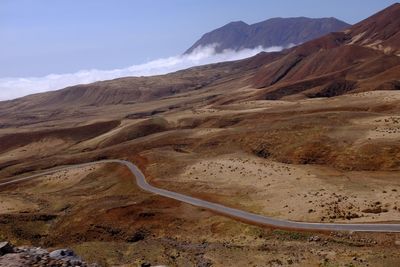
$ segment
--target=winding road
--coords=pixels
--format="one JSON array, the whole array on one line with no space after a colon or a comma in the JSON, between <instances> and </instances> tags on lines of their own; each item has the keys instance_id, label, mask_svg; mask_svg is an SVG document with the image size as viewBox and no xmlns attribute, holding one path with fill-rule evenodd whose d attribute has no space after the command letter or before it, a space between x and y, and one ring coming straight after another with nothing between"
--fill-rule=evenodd
<instances>
[{"instance_id":1,"label":"winding road","mask_svg":"<svg viewBox=\"0 0 400 267\"><path fill-rule=\"evenodd\" d=\"M362 232L400 232L400 224L366 223L322 223L300 222L273 218L252 213L196 198L182 194L170 191L152 186L146 181L145 177L138 167L129 161L114 159L116 160L104 160L88 163L78 164L50 170L26 177L13 179L0 183L0 187L19 182L36 178L48 174L54 173L59 171L103 163L118 163L126 166L136 178L137 185L142 189L149 192L203 208L248 222L270 226L278 228L285 228L301 230L324 231L339 231Z\"/></svg>"}]
</instances>

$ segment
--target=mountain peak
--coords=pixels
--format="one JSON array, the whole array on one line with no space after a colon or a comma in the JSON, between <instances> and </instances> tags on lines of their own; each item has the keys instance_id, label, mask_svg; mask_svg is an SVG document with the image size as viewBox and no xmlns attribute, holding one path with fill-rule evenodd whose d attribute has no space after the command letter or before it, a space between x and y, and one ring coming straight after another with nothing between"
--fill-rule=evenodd
<instances>
[{"instance_id":1,"label":"mountain peak","mask_svg":"<svg viewBox=\"0 0 400 267\"><path fill-rule=\"evenodd\" d=\"M260 46L266 47L279 46L285 47L294 44L299 44L314 39L330 32L342 30L350 25L335 18L315 18L299 17L287 18L275 17L256 23L250 25L242 21L237 21L231 22L219 28L205 34L191 47L184 54L189 54L196 48L200 46L205 46L218 43L217 52L221 52L226 49L238 50L245 48L254 48Z\"/></svg>"},{"instance_id":2,"label":"mountain peak","mask_svg":"<svg viewBox=\"0 0 400 267\"><path fill-rule=\"evenodd\" d=\"M229 26L249 26L248 24L240 20L238 21L234 21L229 23L222 27Z\"/></svg>"}]
</instances>

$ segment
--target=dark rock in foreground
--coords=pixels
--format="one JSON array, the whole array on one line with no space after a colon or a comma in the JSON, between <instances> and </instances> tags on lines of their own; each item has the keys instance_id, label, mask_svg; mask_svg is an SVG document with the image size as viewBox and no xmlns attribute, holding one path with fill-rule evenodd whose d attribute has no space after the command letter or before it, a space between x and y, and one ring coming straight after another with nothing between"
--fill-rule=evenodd
<instances>
[{"instance_id":1,"label":"dark rock in foreground","mask_svg":"<svg viewBox=\"0 0 400 267\"><path fill-rule=\"evenodd\" d=\"M70 249L61 249L50 252L50 253L46 250L41 248L29 247L16 247L12 246L9 242L0 242L0 266L5 267L13 267L36 266L69 267L67 266L97 267L97 264L89 264L85 262Z\"/></svg>"},{"instance_id":2,"label":"dark rock in foreground","mask_svg":"<svg viewBox=\"0 0 400 267\"><path fill-rule=\"evenodd\" d=\"M5 254L13 252L13 248L11 244L8 242L0 242L0 256L5 255Z\"/></svg>"}]
</instances>

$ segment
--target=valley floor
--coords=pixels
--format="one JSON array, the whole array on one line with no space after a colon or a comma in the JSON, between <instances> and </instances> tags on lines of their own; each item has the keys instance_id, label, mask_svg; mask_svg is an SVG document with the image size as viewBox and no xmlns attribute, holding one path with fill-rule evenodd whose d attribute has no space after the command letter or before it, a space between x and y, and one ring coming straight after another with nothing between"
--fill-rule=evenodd
<instances>
[{"instance_id":1,"label":"valley floor","mask_svg":"<svg viewBox=\"0 0 400 267\"><path fill-rule=\"evenodd\" d=\"M93 106L63 120L44 121L0 129L0 181L52 167L111 158L127 159L138 165L153 185L257 213L293 220L316 222L398 222L400 217L400 142L400 91L380 91L329 98L286 101L249 100L227 103L195 102L210 93L204 92L155 102L149 111L140 105L120 105L107 107L101 112ZM129 170L113 164L107 164L63 171L34 180L11 185L0 189L0 239L10 240L18 245L28 244L50 248L69 246L89 262L97 262L105 266L135 266L145 263L173 266L247 266L277 266L281 265L310 266L398 266L400 262L400 234L354 233L318 233L291 231L251 225L182 203L138 190ZM164 111L153 115L131 116L136 113L146 114L162 107Z\"/></svg>"},{"instance_id":2,"label":"valley floor","mask_svg":"<svg viewBox=\"0 0 400 267\"><path fill-rule=\"evenodd\" d=\"M10 185L1 192L1 199L8 199L9 206L13 206L15 210L3 210L0 214L1 234L3 238L12 238L15 243L29 243L55 248L67 244L87 261L99 263L104 266L114 265L133 266L144 264L165 264L169 266L185 266L194 264L198 266L227 266L241 266L245 265L260 266L293 265L300 266L332 265L375 266L395 266L400 260L400 256L393 248L398 242L400 234L336 233L322 233L296 232L249 225L188 205L143 192L136 188L134 181L125 168L110 163L103 166L89 167L60 172L16 185ZM14 206L15 201L20 205ZM8 224L9 219L14 223Z\"/></svg>"}]
</instances>

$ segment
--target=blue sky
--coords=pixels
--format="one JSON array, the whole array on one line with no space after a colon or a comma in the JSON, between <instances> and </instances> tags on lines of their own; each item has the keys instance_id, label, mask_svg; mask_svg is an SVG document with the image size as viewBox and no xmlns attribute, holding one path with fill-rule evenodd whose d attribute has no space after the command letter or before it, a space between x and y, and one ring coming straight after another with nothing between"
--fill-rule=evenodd
<instances>
[{"instance_id":1,"label":"blue sky","mask_svg":"<svg viewBox=\"0 0 400 267\"><path fill-rule=\"evenodd\" d=\"M178 55L188 48L204 33L232 21L242 20L248 23L253 23L273 17L291 17L296 16L319 17L335 17L350 23L354 23L396 2L383 0L340 0L330 1L306 0L302 1L290 0L269 1L252 0L142 0L0 0L0 32L1 38L0 49L0 77L19 77L42 76L52 73L67 73L87 69L114 69L142 63L159 58Z\"/></svg>"}]
</instances>

